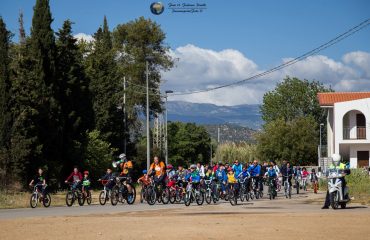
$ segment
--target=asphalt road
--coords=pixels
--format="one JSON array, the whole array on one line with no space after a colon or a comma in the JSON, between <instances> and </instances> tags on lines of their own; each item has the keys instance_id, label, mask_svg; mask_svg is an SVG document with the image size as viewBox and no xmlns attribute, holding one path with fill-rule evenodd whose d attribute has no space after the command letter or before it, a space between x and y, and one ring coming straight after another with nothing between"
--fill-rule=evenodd
<instances>
[{"instance_id":1,"label":"asphalt road","mask_svg":"<svg viewBox=\"0 0 370 240\"><path fill-rule=\"evenodd\" d=\"M100 214L112 214L132 212L147 211L166 209L183 209L190 208L194 211L197 207L203 211L211 211L215 213L228 209L233 210L230 212L246 211L252 213L301 213L309 213L327 211L335 211L331 209L327 210L322 210L321 208L325 193L314 194L311 192L306 192L308 193L293 194L291 199L287 199L280 193L278 194L278 198L274 200L269 200L265 194L264 198L247 202L238 202L238 205L231 207L230 202L221 201L215 204L208 205L204 202L203 206L198 206L193 202L188 208L183 204L158 204L151 206L146 203L139 203L138 198L135 204L131 205L123 204L118 204L117 206L113 206L108 203L104 206L102 206L95 204L88 206L86 205L81 207L76 204L71 207L61 206L63 207L52 207L46 208L42 207L38 207L34 209L29 208L13 209L6 209L0 210L0 220L36 217L78 216ZM343 211L360 212L368 212L370 215L370 208L356 204L349 204L347 209ZM93 199L93 202L97 203L98 199Z\"/></svg>"}]
</instances>

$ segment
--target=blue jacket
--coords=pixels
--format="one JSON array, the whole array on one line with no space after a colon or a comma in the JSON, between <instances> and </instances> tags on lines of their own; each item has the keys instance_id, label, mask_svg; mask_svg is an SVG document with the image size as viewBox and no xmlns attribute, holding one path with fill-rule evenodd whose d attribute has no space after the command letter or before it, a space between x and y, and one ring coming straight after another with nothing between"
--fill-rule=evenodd
<instances>
[{"instance_id":1,"label":"blue jacket","mask_svg":"<svg viewBox=\"0 0 370 240\"><path fill-rule=\"evenodd\" d=\"M227 175L225 171L223 170L218 169L216 172L216 176L217 180L223 182L221 181L225 181L226 183L227 179Z\"/></svg>"},{"instance_id":2,"label":"blue jacket","mask_svg":"<svg viewBox=\"0 0 370 240\"><path fill-rule=\"evenodd\" d=\"M266 173L268 177L275 177L273 178L277 177L277 174L275 169L268 169L267 173Z\"/></svg>"},{"instance_id":3,"label":"blue jacket","mask_svg":"<svg viewBox=\"0 0 370 240\"><path fill-rule=\"evenodd\" d=\"M246 169L246 170L241 172L238 176L239 180L241 177L243 179L247 177L250 177L250 172L249 174L248 169Z\"/></svg>"},{"instance_id":4,"label":"blue jacket","mask_svg":"<svg viewBox=\"0 0 370 240\"><path fill-rule=\"evenodd\" d=\"M261 170L261 166L259 165L255 166L253 165L249 167L248 170L250 173L252 177L254 177L260 174Z\"/></svg>"},{"instance_id":5,"label":"blue jacket","mask_svg":"<svg viewBox=\"0 0 370 240\"><path fill-rule=\"evenodd\" d=\"M234 164L232 167L233 170L235 174L234 174L236 178L237 178L242 171L243 167L242 168L242 164L239 163L238 165Z\"/></svg>"}]
</instances>

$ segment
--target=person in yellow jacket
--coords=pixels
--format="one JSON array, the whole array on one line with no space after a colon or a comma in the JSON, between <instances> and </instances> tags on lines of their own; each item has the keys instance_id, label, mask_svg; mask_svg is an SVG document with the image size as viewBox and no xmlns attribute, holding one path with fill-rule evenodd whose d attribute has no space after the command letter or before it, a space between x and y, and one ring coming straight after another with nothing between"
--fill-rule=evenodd
<instances>
[{"instance_id":1,"label":"person in yellow jacket","mask_svg":"<svg viewBox=\"0 0 370 240\"><path fill-rule=\"evenodd\" d=\"M331 165L330 164L329 169L337 169L342 171L342 177L340 178L342 182L342 191L344 194L344 190L346 186L346 183L345 176L350 174L350 169L347 169L346 164L342 163L340 160L340 155L334 156L335 154L333 156L333 161ZM323 205L322 209L328 209L330 205L330 201L329 190L327 190L324 206ZM347 196L348 198L350 197L348 196Z\"/></svg>"},{"instance_id":2,"label":"person in yellow jacket","mask_svg":"<svg viewBox=\"0 0 370 240\"><path fill-rule=\"evenodd\" d=\"M233 190L231 189L238 190L238 182L236 178L235 177L234 171L231 166L230 168L229 166L228 171L227 178L228 186L228 190Z\"/></svg>"}]
</instances>

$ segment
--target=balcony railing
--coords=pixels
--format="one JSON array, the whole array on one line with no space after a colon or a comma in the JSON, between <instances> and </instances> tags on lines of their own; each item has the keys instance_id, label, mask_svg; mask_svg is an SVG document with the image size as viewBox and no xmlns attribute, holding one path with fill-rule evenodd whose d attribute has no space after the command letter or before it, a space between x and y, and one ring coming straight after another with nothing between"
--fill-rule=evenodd
<instances>
[{"instance_id":1,"label":"balcony railing","mask_svg":"<svg viewBox=\"0 0 370 240\"><path fill-rule=\"evenodd\" d=\"M366 139L366 127L364 126L357 126L356 129L356 136L352 137L351 136L351 129L353 128L347 127L343 127L343 139L347 140L351 140Z\"/></svg>"}]
</instances>

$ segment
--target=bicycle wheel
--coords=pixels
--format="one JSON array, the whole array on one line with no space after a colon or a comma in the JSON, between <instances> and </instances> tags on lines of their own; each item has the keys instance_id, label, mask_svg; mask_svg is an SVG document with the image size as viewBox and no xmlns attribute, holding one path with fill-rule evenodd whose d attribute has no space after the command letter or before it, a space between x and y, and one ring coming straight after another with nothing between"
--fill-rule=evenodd
<instances>
[{"instance_id":1,"label":"bicycle wheel","mask_svg":"<svg viewBox=\"0 0 370 240\"><path fill-rule=\"evenodd\" d=\"M237 198L234 190L229 190L228 196L230 204L233 206L237 205Z\"/></svg>"},{"instance_id":2,"label":"bicycle wheel","mask_svg":"<svg viewBox=\"0 0 370 240\"><path fill-rule=\"evenodd\" d=\"M49 193L46 193L43 199L43 206L45 207L49 207L51 204L51 197Z\"/></svg>"},{"instance_id":3,"label":"bicycle wheel","mask_svg":"<svg viewBox=\"0 0 370 240\"><path fill-rule=\"evenodd\" d=\"M189 206L191 202L191 193L192 195L191 191L187 191L185 195L184 200L185 206Z\"/></svg>"},{"instance_id":4,"label":"bicycle wheel","mask_svg":"<svg viewBox=\"0 0 370 240\"><path fill-rule=\"evenodd\" d=\"M107 200L106 195L106 191L103 190L99 195L99 201L100 205L105 205Z\"/></svg>"},{"instance_id":5,"label":"bicycle wheel","mask_svg":"<svg viewBox=\"0 0 370 240\"><path fill-rule=\"evenodd\" d=\"M264 194L263 195L263 191L259 191L259 195L260 199L262 199Z\"/></svg>"},{"instance_id":6,"label":"bicycle wheel","mask_svg":"<svg viewBox=\"0 0 370 240\"><path fill-rule=\"evenodd\" d=\"M136 190L134 186L130 184L129 184L131 187L131 194L129 191L127 194L126 200L129 205L131 205L135 202L136 198Z\"/></svg>"},{"instance_id":7,"label":"bicycle wheel","mask_svg":"<svg viewBox=\"0 0 370 240\"><path fill-rule=\"evenodd\" d=\"M84 194L80 192L78 192L74 193L78 195L77 196L79 206L83 206L85 202L86 199L85 194Z\"/></svg>"},{"instance_id":8,"label":"bicycle wheel","mask_svg":"<svg viewBox=\"0 0 370 240\"><path fill-rule=\"evenodd\" d=\"M92 197L90 189L87 193L86 201L88 205L91 205L92 201Z\"/></svg>"},{"instance_id":9,"label":"bicycle wheel","mask_svg":"<svg viewBox=\"0 0 370 240\"><path fill-rule=\"evenodd\" d=\"M206 203L209 204L212 202L212 193L210 189L209 188L206 192L205 199Z\"/></svg>"},{"instance_id":10,"label":"bicycle wheel","mask_svg":"<svg viewBox=\"0 0 370 240\"><path fill-rule=\"evenodd\" d=\"M169 200L171 204L174 204L176 202L177 190L171 189L170 189L169 193L170 191L170 199Z\"/></svg>"},{"instance_id":11,"label":"bicycle wheel","mask_svg":"<svg viewBox=\"0 0 370 240\"><path fill-rule=\"evenodd\" d=\"M244 202L245 200L245 189L243 188L240 189L239 197L241 202Z\"/></svg>"},{"instance_id":12,"label":"bicycle wheel","mask_svg":"<svg viewBox=\"0 0 370 240\"><path fill-rule=\"evenodd\" d=\"M202 205L204 201L204 195L200 190L195 194L196 202L198 205Z\"/></svg>"},{"instance_id":13,"label":"bicycle wheel","mask_svg":"<svg viewBox=\"0 0 370 240\"><path fill-rule=\"evenodd\" d=\"M111 203L113 206L117 205L119 198L119 188L116 186L112 189L111 194Z\"/></svg>"},{"instance_id":14,"label":"bicycle wheel","mask_svg":"<svg viewBox=\"0 0 370 240\"><path fill-rule=\"evenodd\" d=\"M30 204L31 208L36 208L38 203L38 198L37 193L33 193L31 196L30 200Z\"/></svg>"},{"instance_id":15,"label":"bicycle wheel","mask_svg":"<svg viewBox=\"0 0 370 240\"><path fill-rule=\"evenodd\" d=\"M66 195L66 205L69 207L71 207L73 204L75 200L74 195L72 191L68 191Z\"/></svg>"},{"instance_id":16,"label":"bicycle wheel","mask_svg":"<svg viewBox=\"0 0 370 240\"><path fill-rule=\"evenodd\" d=\"M146 199L148 204L150 205L154 205L156 201L156 192L154 188L152 187L148 187L146 196L148 198Z\"/></svg>"},{"instance_id":17,"label":"bicycle wheel","mask_svg":"<svg viewBox=\"0 0 370 240\"><path fill-rule=\"evenodd\" d=\"M170 192L169 188L165 188L162 192L161 196L161 200L163 204L168 204L170 199Z\"/></svg>"},{"instance_id":18,"label":"bicycle wheel","mask_svg":"<svg viewBox=\"0 0 370 240\"><path fill-rule=\"evenodd\" d=\"M291 197L291 187L289 187L288 192L288 196L290 200Z\"/></svg>"},{"instance_id":19,"label":"bicycle wheel","mask_svg":"<svg viewBox=\"0 0 370 240\"><path fill-rule=\"evenodd\" d=\"M299 191L300 187L298 181L296 184L296 193L299 194Z\"/></svg>"}]
</instances>

